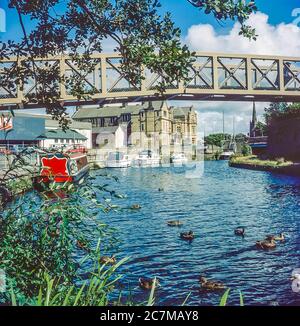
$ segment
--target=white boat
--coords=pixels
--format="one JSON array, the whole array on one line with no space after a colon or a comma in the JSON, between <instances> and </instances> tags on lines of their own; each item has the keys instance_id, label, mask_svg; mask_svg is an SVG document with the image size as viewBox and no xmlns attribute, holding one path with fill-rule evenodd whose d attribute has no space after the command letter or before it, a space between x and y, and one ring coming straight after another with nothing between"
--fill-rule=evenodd
<instances>
[{"instance_id":1,"label":"white boat","mask_svg":"<svg viewBox=\"0 0 300 326\"><path fill-rule=\"evenodd\" d=\"M110 152L108 155L108 157L105 163L105 166L108 168L126 168L130 166L131 166L131 160L130 160L128 155L122 152Z\"/></svg>"},{"instance_id":2,"label":"white boat","mask_svg":"<svg viewBox=\"0 0 300 326\"><path fill-rule=\"evenodd\" d=\"M158 154L155 153L150 150L144 150L143 152L142 150L134 161L134 166L143 167L149 166L156 167L154 166L159 166L160 162L160 158Z\"/></svg>"},{"instance_id":3,"label":"white boat","mask_svg":"<svg viewBox=\"0 0 300 326\"><path fill-rule=\"evenodd\" d=\"M231 156L235 154L235 152L231 151L225 151L221 153L220 158L222 160L229 160Z\"/></svg>"},{"instance_id":4,"label":"white boat","mask_svg":"<svg viewBox=\"0 0 300 326\"><path fill-rule=\"evenodd\" d=\"M173 163L175 165L180 165L185 164L189 161L188 160L184 153L176 153L178 154L173 154L171 157L171 163Z\"/></svg>"}]
</instances>

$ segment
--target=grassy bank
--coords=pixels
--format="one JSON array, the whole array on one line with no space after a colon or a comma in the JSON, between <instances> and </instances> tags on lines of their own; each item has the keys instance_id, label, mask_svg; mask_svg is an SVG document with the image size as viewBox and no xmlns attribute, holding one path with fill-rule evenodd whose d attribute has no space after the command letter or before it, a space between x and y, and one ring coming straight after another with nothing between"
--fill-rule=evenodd
<instances>
[{"instance_id":1,"label":"grassy bank","mask_svg":"<svg viewBox=\"0 0 300 326\"><path fill-rule=\"evenodd\" d=\"M264 160L260 159L256 156L254 155L250 155L252 156L233 156L230 160L230 164L239 164L248 165L251 167L259 167L274 168L274 169L282 167L292 166L294 162L288 161L286 161L282 158L274 160L268 160L270 159Z\"/></svg>"},{"instance_id":2,"label":"grassy bank","mask_svg":"<svg viewBox=\"0 0 300 326\"><path fill-rule=\"evenodd\" d=\"M265 171L278 173L300 177L300 163L290 162L292 161L286 161L282 158L277 159L273 160L268 159L264 160L260 159L256 156L252 155L253 156L235 156L230 159L229 164L230 167L241 168L261 171Z\"/></svg>"}]
</instances>

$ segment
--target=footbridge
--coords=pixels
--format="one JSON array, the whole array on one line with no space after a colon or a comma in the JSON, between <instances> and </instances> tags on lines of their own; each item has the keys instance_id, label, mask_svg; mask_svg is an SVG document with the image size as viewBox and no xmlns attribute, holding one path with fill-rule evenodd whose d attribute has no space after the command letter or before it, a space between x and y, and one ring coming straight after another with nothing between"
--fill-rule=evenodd
<instances>
[{"instance_id":1,"label":"footbridge","mask_svg":"<svg viewBox=\"0 0 300 326\"><path fill-rule=\"evenodd\" d=\"M138 87L131 84L124 76L120 68L122 57L117 54L100 54L91 56L95 62L94 70L88 74L83 74L71 57L64 56L35 59L36 65L45 69L59 69L61 76L70 76L74 74L81 77L86 89L94 94L79 101L70 92L67 85L63 83L57 85L61 100L66 106L113 103L155 100L159 99L205 101L227 101L300 102L300 57L290 57L213 53L203 53L197 52L195 62L189 73L190 81L186 86L179 80L168 86L163 96L157 92L156 87L163 78L163 76L151 73L148 69L141 69L141 73L145 78ZM31 103L28 99L34 97L39 85L32 77L21 90L18 86L14 92L1 86L1 75L28 59L11 58L0 61L0 109L17 106L27 108L41 107L40 103Z\"/></svg>"}]
</instances>

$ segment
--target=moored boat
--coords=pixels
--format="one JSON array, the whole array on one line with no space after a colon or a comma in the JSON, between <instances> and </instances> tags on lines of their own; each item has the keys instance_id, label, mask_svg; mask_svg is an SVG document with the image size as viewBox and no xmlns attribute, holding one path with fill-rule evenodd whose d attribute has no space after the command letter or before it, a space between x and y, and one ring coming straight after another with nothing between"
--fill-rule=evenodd
<instances>
[{"instance_id":1,"label":"moored boat","mask_svg":"<svg viewBox=\"0 0 300 326\"><path fill-rule=\"evenodd\" d=\"M159 155L155 153L150 150L144 150L143 152L142 150L134 161L134 166L141 167L156 167L160 165L160 159Z\"/></svg>"},{"instance_id":2,"label":"moored boat","mask_svg":"<svg viewBox=\"0 0 300 326\"><path fill-rule=\"evenodd\" d=\"M171 157L171 163L173 163L175 165L180 165L185 164L189 161L188 160L184 153L176 153L178 154L173 154Z\"/></svg>"},{"instance_id":3,"label":"moored boat","mask_svg":"<svg viewBox=\"0 0 300 326\"><path fill-rule=\"evenodd\" d=\"M108 155L108 157L105 163L105 166L108 168L126 168L130 166L131 166L131 160L130 160L128 155L122 152L118 152L118 151L116 152L110 152Z\"/></svg>"},{"instance_id":4,"label":"moored boat","mask_svg":"<svg viewBox=\"0 0 300 326\"><path fill-rule=\"evenodd\" d=\"M75 152L73 153L48 153L40 155L40 171L37 177L34 178L34 182L37 187L40 184L48 185L52 183L56 183L60 184L69 183L79 184L83 182L89 171L89 166L87 158L87 155L79 152Z\"/></svg>"},{"instance_id":5,"label":"moored boat","mask_svg":"<svg viewBox=\"0 0 300 326\"><path fill-rule=\"evenodd\" d=\"M232 151L225 151L221 153L220 158L222 160L229 160L231 156L232 156L236 153Z\"/></svg>"}]
</instances>

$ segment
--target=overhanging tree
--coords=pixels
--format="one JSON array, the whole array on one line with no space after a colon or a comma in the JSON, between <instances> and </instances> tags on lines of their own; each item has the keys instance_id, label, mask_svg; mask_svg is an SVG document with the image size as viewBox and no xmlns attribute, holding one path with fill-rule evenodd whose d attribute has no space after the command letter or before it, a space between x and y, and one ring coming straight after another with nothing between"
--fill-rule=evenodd
<instances>
[{"instance_id":1,"label":"overhanging tree","mask_svg":"<svg viewBox=\"0 0 300 326\"><path fill-rule=\"evenodd\" d=\"M114 41L114 50L122 55L120 71L124 77L135 87L139 87L143 78L141 71L142 67L161 76L160 82L156 86L158 92L162 94L169 85L180 80L187 84L189 80L189 71L194 61L193 56L186 45L181 44L181 34L179 29L174 26L169 13L164 16L159 15L160 0L67 0L62 3L58 0L9 0L9 7L17 12L23 36L20 42L10 41L6 43L0 43L0 59L15 57L28 59L17 62L14 66L9 68L4 67L4 72L0 78L0 85L11 93L15 93L17 86L21 89L28 82L34 80L36 84L35 91L25 97L22 107L29 103L35 103L45 108L53 117L61 122L62 127L67 128L66 108L60 100L59 83L63 83L67 86L69 93L80 99L94 94L96 90L92 88L87 90L83 79L93 71L97 62L92 58L92 54L102 52L103 48L103 41L107 38ZM256 10L254 2L227 0L208 0L204 1L186 0L198 9L204 9L206 14L212 13L218 21L230 19L237 20L241 23L241 34L251 38L255 38L255 31L244 23L252 12ZM68 54L81 72L67 77L61 75L59 66L52 67L48 64L38 65L34 58L46 58L47 57ZM27 27L28 17L32 22L31 27Z\"/></svg>"}]
</instances>

